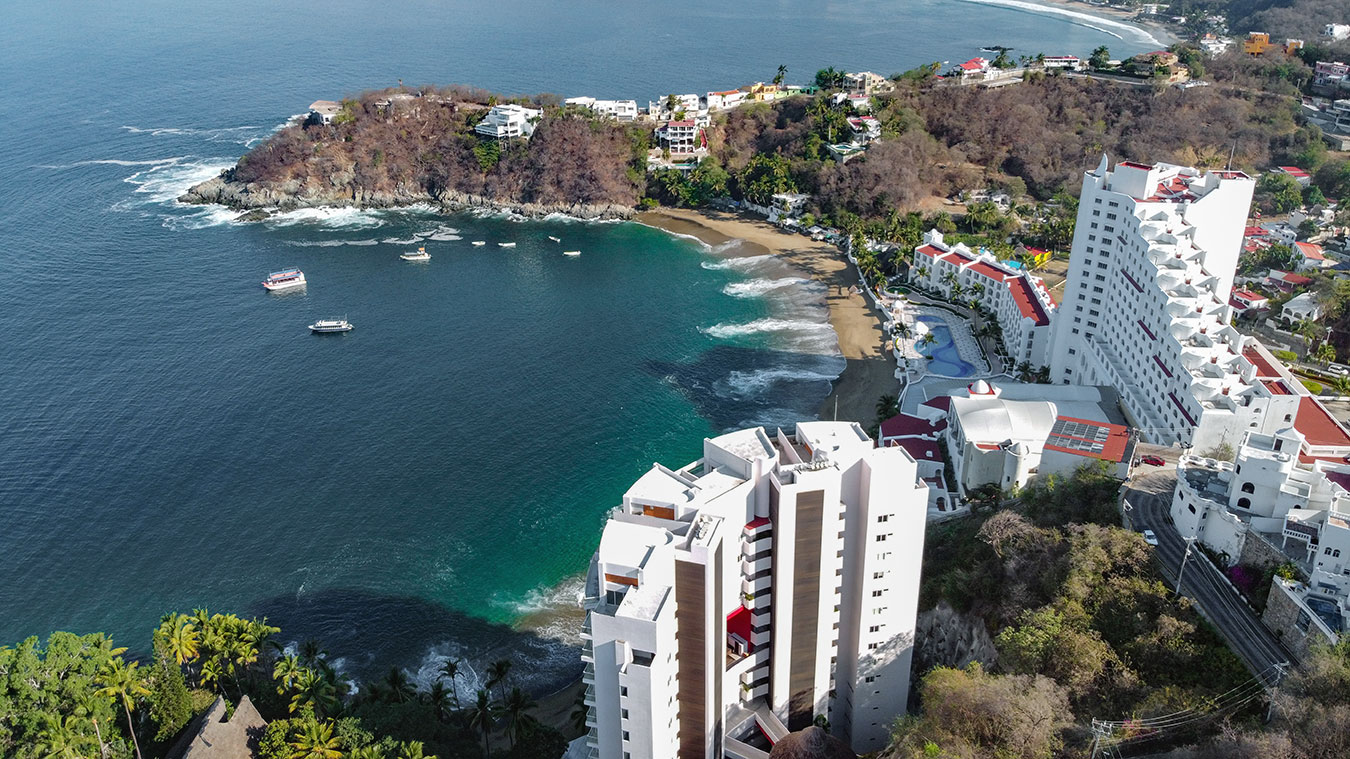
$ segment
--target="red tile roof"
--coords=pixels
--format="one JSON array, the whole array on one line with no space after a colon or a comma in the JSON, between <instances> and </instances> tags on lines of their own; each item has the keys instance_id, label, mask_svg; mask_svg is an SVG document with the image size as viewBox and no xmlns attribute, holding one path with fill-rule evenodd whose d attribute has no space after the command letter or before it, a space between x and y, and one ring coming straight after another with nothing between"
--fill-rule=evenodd
<instances>
[{"instance_id":1,"label":"red tile roof","mask_svg":"<svg viewBox=\"0 0 1350 759\"><path fill-rule=\"evenodd\" d=\"M1294 166L1281 166L1277 169L1289 175L1300 178L1310 177L1311 175L1306 171Z\"/></svg>"},{"instance_id":2,"label":"red tile roof","mask_svg":"<svg viewBox=\"0 0 1350 759\"><path fill-rule=\"evenodd\" d=\"M966 71L975 71L982 70L988 63L987 59L981 57L977 57L959 65L960 68Z\"/></svg>"},{"instance_id":3,"label":"red tile roof","mask_svg":"<svg viewBox=\"0 0 1350 759\"><path fill-rule=\"evenodd\" d=\"M880 426L880 435L883 440L889 438L924 435L934 435L941 430L946 428L947 424L945 420L940 420L935 424L921 417L904 414L899 414L882 422Z\"/></svg>"},{"instance_id":4,"label":"red tile roof","mask_svg":"<svg viewBox=\"0 0 1350 759\"><path fill-rule=\"evenodd\" d=\"M1272 395L1291 395L1295 394L1281 381L1277 380L1266 380L1262 382Z\"/></svg>"},{"instance_id":5,"label":"red tile roof","mask_svg":"<svg viewBox=\"0 0 1350 759\"><path fill-rule=\"evenodd\" d=\"M1242 355L1257 368L1257 378L1278 378L1281 376L1279 371L1269 362L1254 348L1245 348Z\"/></svg>"},{"instance_id":6,"label":"red tile roof","mask_svg":"<svg viewBox=\"0 0 1350 759\"><path fill-rule=\"evenodd\" d=\"M1330 414L1321 403L1311 396L1303 396L1300 400L1299 409L1294 421L1294 428L1302 434L1309 445L1322 446L1350 447L1350 434Z\"/></svg>"},{"instance_id":7,"label":"red tile roof","mask_svg":"<svg viewBox=\"0 0 1350 759\"><path fill-rule=\"evenodd\" d=\"M946 254L945 252L930 244L931 245L924 245L916 249L916 252L930 257L939 258Z\"/></svg>"},{"instance_id":8,"label":"red tile roof","mask_svg":"<svg viewBox=\"0 0 1350 759\"><path fill-rule=\"evenodd\" d=\"M1019 276L1007 283L1013 298L1023 316L1034 320L1036 326L1044 326L1049 324L1050 320L1042 305L1036 296L1034 288L1029 279L1024 276Z\"/></svg>"},{"instance_id":9,"label":"red tile roof","mask_svg":"<svg viewBox=\"0 0 1350 759\"><path fill-rule=\"evenodd\" d=\"M927 399L921 404L939 410L946 411L950 409L951 396L946 395Z\"/></svg>"},{"instance_id":10,"label":"red tile roof","mask_svg":"<svg viewBox=\"0 0 1350 759\"><path fill-rule=\"evenodd\" d=\"M1312 260L1325 260L1321 246L1312 243L1304 242L1295 242L1295 246L1305 259Z\"/></svg>"},{"instance_id":11,"label":"red tile roof","mask_svg":"<svg viewBox=\"0 0 1350 759\"><path fill-rule=\"evenodd\" d=\"M1234 297L1244 301L1254 301L1267 300L1267 298L1261 294L1246 290L1236 290L1232 293Z\"/></svg>"},{"instance_id":12,"label":"red tile roof","mask_svg":"<svg viewBox=\"0 0 1350 759\"><path fill-rule=\"evenodd\" d=\"M937 442L918 438L900 438L890 441L891 447L900 447L907 451L912 458L916 461L942 462Z\"/></svg>"},{"instance_id":13,"label":"red tile roof","mask_svg":"<svg viewBox=\"0 0 1350 759\"><path fill-rule=\"evenodd\" d=\"M767 517L757 517L745 525L745 530L754 530L760 527L771 524L771 520Z\"/></svg>"},{"instance_id":14,"label":"red tile roof","mask_svg":"<svg viewBox=\"0 0 1350 759\"><path fill-rule=\"evenodd\" d=\"M985 261L978 261L969 267L970 270L978 273L997 282L1003 282L1009 278L1015 276L1001 270Z\"/></svg>"},{"instance_id":15,"label":"red tile roof","mask_svg":"<svg viewBox=\"0 0 1350 759\"><path fill-rule=\"evenodd\" d=\"M1124 167L1136 169L1151 170L1154 166L1128 161L1122 161L1117 164L1117 168Z\"/></svg>"},{"instance_id":16,"label":"red tile roof","mask_svg":"<svg viewBox=\"0 0 1350 759\"><path fill-rule=\"evenodd\" d=\"M1287 283L1295 285L1305 285L1312 282L1311 278L1301 275L1289 272L1277 271L1272 272L1272 276L1279 275L1277 278L1282 280Z\"/></svg>"},{"instance_id":17,"label":"red tile roof","mask_svg":"<svg viewBox=\"0 0 1350 759\"><path fill-rule=\"evenodd\" d=\"M1244 237L1264 237L1270 233L1261 227L1253 226L1244 227Z\"/></svg>"}]
</instances>

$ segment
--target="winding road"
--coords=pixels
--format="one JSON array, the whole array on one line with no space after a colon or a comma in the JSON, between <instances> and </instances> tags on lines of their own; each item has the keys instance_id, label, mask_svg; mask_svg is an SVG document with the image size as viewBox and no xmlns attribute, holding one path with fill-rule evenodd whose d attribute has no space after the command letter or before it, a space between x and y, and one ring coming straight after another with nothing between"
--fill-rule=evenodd
<instances>
[{"instance_id":1,"label":"winding road","mask_svg":"<svg viewBox=\"0 0 1350 759\"><path fill-rule=\"evenodd\" d=\"M1241 657L1254 675L1269 671L1273 665L1294 661L1292 657L1246 603L1197 549L1193 549L1182 579L1182 593L1195 600L1204 615L1224 636L1233 651ZM1155 556L1167 581L1174 587L1186 547L1185 541L1171 523L1168 515L1176 482L1175 470L1167 469L1153 472L1132 479L1127 485L1125 500L1130 507L1126 512L1128 524L1134 530L1152 529L1158 538Z\"/></svg>"}]
</instances>

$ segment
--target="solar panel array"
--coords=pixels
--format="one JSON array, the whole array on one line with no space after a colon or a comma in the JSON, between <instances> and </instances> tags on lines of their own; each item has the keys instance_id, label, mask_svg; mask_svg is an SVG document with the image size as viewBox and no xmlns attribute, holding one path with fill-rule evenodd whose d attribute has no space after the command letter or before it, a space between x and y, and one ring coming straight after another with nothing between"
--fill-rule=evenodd
<instances>
[{"instance_id":1,"label":"solar panel array","mask_svg":"<svg viewBox=\"0 0 1350 759\"><path fill-rule=\"evenodd\" d=\"M1062 419L1056 419L1046 443L1071 450L1100 455L1109 436L1108 428L1097 425Z\"/></svg>"}]
</instances>

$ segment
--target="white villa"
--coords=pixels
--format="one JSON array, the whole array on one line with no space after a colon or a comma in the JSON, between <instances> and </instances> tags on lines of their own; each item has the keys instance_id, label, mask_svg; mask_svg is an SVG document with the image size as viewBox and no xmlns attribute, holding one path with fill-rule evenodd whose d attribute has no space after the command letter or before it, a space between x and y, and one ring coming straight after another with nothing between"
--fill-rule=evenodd
<instances>
[{"instance_id":1,"label":"white villa","mask_svg":"<svg viewBox=\"0 0 1350 759\"><path fill-rule=\"evenodd\" d=\"M602 100L584 96L565 99L565 104L586 108L600 115L609 117L621 122L630 122L636 120L638 113L638 107L635 100Z\"/></svg>"},{"instance_id":2,"label":"white villa","mask_svg":"<svg viewBox=\"0 0 1350 759\"><path fill-rule=\"evenodd\" d=\"M662 147L668 149L672 155L689 155L706 150L702 136L702 130L693 119L678 121L670 121L657 129L656 135Z\"/></svg>"},{"instance_id":3,"label":"white villa","mask_svg":"<svg viewBox=\"0 0 1350 759\"><path fill-rule=\"evenodd\" d=\"M341 109L341 105L339 102L326 100L317 100L310 105L308 111L308 119L311 123L315 123L327 125L332 123L333 119L337 116Z\"/></svg>"},{"instance_id":4,"label":"white villa","mask_svg":"<svg viewBox=\"0 0 1350 759\"><path fill-rule=\"evenodd\" d=\"M633 485L611 513L584 585L583 653L587 734L571 749L577 754L602 759L673 759L686 756L762 759L767 753L744 742L761 731L771 742L826 717L831 732L861 753L885 747L892 722L906 711L925 521L926 489L916 481L916 463L900 448L877 448L856 423L802 422L790 433L751 428L705 440L702 458L674 471L657 463Z\"/></svg>"},{"instance_id":5,"label":"white villa","mask_svg":"<svg viewBox=\"0 0 1350 759\"><path fill-rule=\"evenodd\" d=\"M909 282L937 291L950 300L975 300L996 316L1008 352L1016 363L1029 363L1033 368L1048 364L1051 321L1058 308L1040 279L1007 265L988 253L975 254L963 244L947 245L940 232L931 229L924 237L924 244L915 249L914 265L910 268Z\"/></svg>"},{"instance_id":6,"label":"white villa","mask_svg":"<svg viewBox=\"0 0 1350 759\"><path fill-rule=\"evenodd\" d=\"M1282 308L1280 314L1281 318L1292 324L1305 320L1318 320L1322 314L1322 309L1311 292L1304 292L1287 301Z\"/></svg>"},{"instance_id":7,"label":"white villa","mask_svg":"<svg viewBox=\"0 0 1350 759\"><path fill-rule=\"evenodd\" d=\"M534 132L536 123L542 115L542 110L528 108L515 104L493 105L485 117L475 128L476 133L497 140L520 138L528 139Z\"/></svg>"}]
</instances>

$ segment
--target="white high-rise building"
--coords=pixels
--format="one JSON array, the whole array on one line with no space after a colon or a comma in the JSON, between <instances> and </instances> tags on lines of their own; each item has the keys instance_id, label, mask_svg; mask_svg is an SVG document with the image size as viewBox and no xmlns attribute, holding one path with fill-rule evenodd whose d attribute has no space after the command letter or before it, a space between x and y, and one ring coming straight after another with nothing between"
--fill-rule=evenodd
<instances>
[{"instance_id":1,"label":"white high-rise building","mask_svg":"<svg viewBox=\"0 0 1350 759\"><path fill-rule=\"evenodd\" d=\"M1109 172L1105 155L1097 169L1085 173L1065 290L1055 320L1050 360L1052 382L1113 386L1118 390L1130 422L1148 441L1205 447L1226 441L1235 446L1249 430L1267 433L1286 425L1265 412L1276 394L1258 380L1256 367L1244 354L1244 337L1229 325L1231 309L1228 301L1255 182L1237 171L1204 171L1166 164L1146 165L1121 161Z\"/></svg>"},{"instance_id":2,"label":"white high-rise building","mask_svg":"<svg viewBox=\"0 0 1350 759\"><path fill-rule=\"evenodd\" d=\"M754 427L705 440L702 458L676 471L657 464L633 485L610 516L588 574L583 601L587 614L583 630L587 718L586 755L600 759L671 759L763 756L744 741L761 731L772 740L826 717L832 732L861 752L884 748L892 721L906 711L928 490L917 479L916 464L902 448L878 448L856 423L802 422L791 435Z\"/></svg>"}]
</instances>

